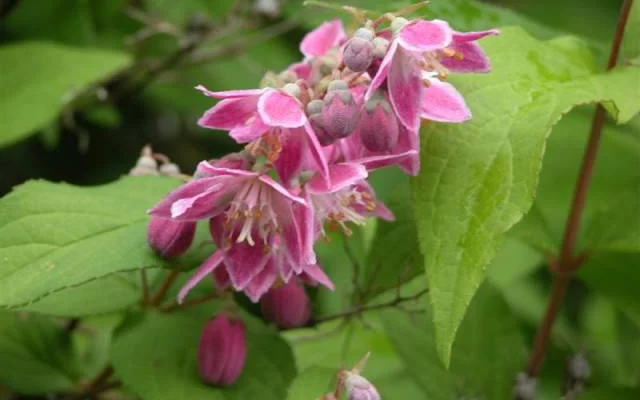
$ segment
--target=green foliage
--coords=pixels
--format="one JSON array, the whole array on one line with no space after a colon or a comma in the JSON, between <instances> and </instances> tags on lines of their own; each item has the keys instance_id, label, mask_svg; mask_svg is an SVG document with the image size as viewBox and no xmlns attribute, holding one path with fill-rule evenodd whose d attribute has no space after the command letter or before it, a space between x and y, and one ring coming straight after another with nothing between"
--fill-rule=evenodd
<instances>
[{"instance_id":1,"label":"green foliage","mask_svg":"<svg viewBox=\"0 0 640 400\"><path fill-rule=\"evenodd\" d=\"M0 311L0 384L22 393L35 394L67 390L72 387L74 379L72 349L69 336L64 333L61 325L49 318L32 315L24 315Z\"/></svg>"},{"instance_id":2,"label":"green foliage","mask_svg":"<svg viewBox=\"0 0 640 400\"><path fill-rule=\"evenodd\" d=\"M463 396L476 396L489 399L508 399L512 389L514 377L522 367L526 352L523 338L518 330L518 324L509 309L494 288L486 284L477 294L464 320L453 347L450 369L445 368L437 351L436 331L431 320L430 312L413 320L401 313L388 311L382 313L387 333L400 355L407 364L409 373L424 391L429 399L438 400L446 400Z\"/></svg>"},{"instance_id":3,"label":"green foliage","mask_svg":"<svg viewBox=\"0 0 640 400\"><path fill-rule=\"evenodd\" d=\"M130 59L126 54L104 50L83 50L46 42L23 42L16 44L9 44L0 47L0 86L2 90L0 97L0 120L4 121L0 133L0 147L13 143L31 134L36 130L52 122L73 94L97 82L127 65ZM41 70L43 65L47 65L47 73L43 74Z\"/></svg>"},{"instance_id":4,"label":"green foliage","mask_svg":"<svg viewBox=\"0 0 640 400\"><path fill-rule=\"evenodd\" d=\"M631 188L617 196L610 206L593 215L589 225L586 229L586 235L589 242L588 247L593 250L627 251L640 252L640 181L632 183Z\"/></svg>"},{"instance_id":5,"label":"green foliage","mask_svg":"<svg viewBox=\"0 0 640 400\"><path fill-rule=\"evenodd\" d=\"M545 140L554 124L570 109L577 104L606 100L619 122L627 122L639 109L627 81L640 79L640 71L633 68L623 68L608 74L591 75L591 60L575 56L583 51L566 52L567 45L578 42L562 39L547 43L537 41L518 29L505 29L499 37L486 39L483 43L495 67L493 72L484 77L451 79L465 96L476 117L462 125L429 124L422 130L422 172L412 183L413 202L426 272L430 287L439 352L446 364L458 326L475 291L484 278L486 266L495 255L495 250L505 232L521 219L532 204L541 164ZM555 65L552 71L547 65Z\"/></svg>"},{"instance_id":6,"label":"green foliage","mask_svg":"<svg viewBox=\"0 0 640 400\"><path fill-rule=\"evenodd\" d=\"M241 400L255 398L270 400L280 400L286 397L287 389L296 374L291 350L275 331L250 317L243 317L247 332L248 357L241 377L233 386L224 389L208 387L200 380L197 369L197 348L201 330L212 315L212 308L208 306L191 311L172 314L163 314L152 312L132 314L115 335L112 350L112 361L118 377L139 396L147 400L162 400L170 398L176 400L209 400L226 399Z\"/></svg>"},{"instance_id":7,"label":"green foliage","mask_svg":"<svg viewBox=\"0 0 640 400\"><path fill-rule=\"evenodd\" d=\"M310 399L314 399L320 397L324 394L335 391L336 370L331 368L312 366L299 374L290 386L288 394L287 400Z\"/></svg>"},{"instance_id":8,"label":"green foliage","mask_svg":"<svg viewBox=\"0 0 640 400\"><path fill-rule=\"evenodd\" d=\"M27 183L17 188L10 194L0 200L0 259L4 260L0 266L0 304L6 306L24 305L37 300L53 292L111 275L116 273L163 266L165 262L153 254L146 243L146 227L148 220L145 210L178 184L174 179L155 177L127 177L108 185L87 188L37 181ZM80 302L96 298L96 294L82 289L74 290L73 302ZM58 314L53 306L49 310ZM64 300L59 306L66 307Z\"/></svg>"}]
</instances>

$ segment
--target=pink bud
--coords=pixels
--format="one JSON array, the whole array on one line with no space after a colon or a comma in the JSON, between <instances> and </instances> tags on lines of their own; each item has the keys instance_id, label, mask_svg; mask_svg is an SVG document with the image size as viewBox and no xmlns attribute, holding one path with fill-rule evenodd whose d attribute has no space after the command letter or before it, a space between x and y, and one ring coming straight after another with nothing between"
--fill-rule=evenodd
<instances>
[{"instance_id":1,"label":"pink bud","mask_svg":"<svg viewBox=\"0 0 640 400\"><path fill-rule=\"evenodd\" d=\"M372 98L366 102L362 110L360 120L358 127L363 145L371 151L377 152L390 150L397 144L399 134L398 121L388 101L376 92Z\"/></svg>"},{"instance_id":2,"label":"pink bud","mask_svg":"<svg viewBox=\"0 0 640 400\"><path fill-rule=\"evenodd\" d=\"M368 380L361 376L356 374L348 373L345 383L346 391L347 389L348 400L380 400L381 397L376 389Z\"/></svg>"},{"instance_id":3,"label":"pink bud","mask_svg":"<svg viewBox=\"0 0 640 400\"><path fill-rule=\"evenodd\" d=\"M307 113L310 124L318 139L319 143L323 146L327 146L334 142L336 138L334 138L327 133L324 127L323 116L324 104L322 100L316 100L313 100L307 104Z\"/></svg>"},{"instance_id":4,"label":"pink bud","mask_svg":"<svg viewBox=\"0 0 640 400\"><path fill-rule=\"evenodd\" d=\"M324 128L329 135L337 139L344 138L350 135L357 125L360 115L358 106L350 91L346 82L339 80L335 80L330 83L327 93L324 98L323 121Z\"/></svg>"},{"instance_id":5,"label":"pink bud","mask_svg":"<svg viewBox=\"0 0 640 400\"><path fill-rule=\"evenodd\" d=\"M356 33L347 43L345 46L343 54L343 62L348 68L355 72L365 72L370 65L374 57L372 41L374 37L374 33L370 30L365 28L361 28Z\"/></svg>"},{"instance_id":6,"label":"pink bud","mask_svg":"<svg viewBox=\"0 0 640 400\"><path fill-rule=\"evenodd\" d=\"M308 297L304 289L299 283L292 279L290 282L279 288L273 288L261 298L260 303L263 316L280 328L290 329L304 326L309 320L311 316L311 305Z\"/></svg>"},{"instance_id":7,"label":"pink bud","mask_svg":"<svg viewBox=\"0 0 640 400\"><path fill-rule=\"evenodd\" d=\"M148 226L147 238L149 246L157 253L164 258L169 259L177 258L186 252L191 245L195 236L196 222L190 221L180 221L152 216Z\"/></svg>"},{"instance_id":8,"label":"pink bud","mask_svg":"<svg viewBox=\"0 0 640 400\"><path fill-rule=\"evenodd\" d=\"M198 350L198 362L200 375L204 382L211 385L228 386L234 383L240 375L244 367L247 351L245 337L245 329L242 321L229 318L225 313L221 313L207 323L202 332Z\"/></svg>"}]
</instances>

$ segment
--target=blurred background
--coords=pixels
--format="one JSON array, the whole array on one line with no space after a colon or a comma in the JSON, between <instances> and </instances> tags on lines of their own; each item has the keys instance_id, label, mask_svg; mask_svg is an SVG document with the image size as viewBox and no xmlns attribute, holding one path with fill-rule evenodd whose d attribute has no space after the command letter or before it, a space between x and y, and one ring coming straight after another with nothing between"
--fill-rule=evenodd
<instances>
[{"instance_id":1,"label":"blurred background","mask_svg":"<svg viewBox=\"0 0 640 400\"><path fill-rule=\"evenodd\" d=\"M216 90L257 87L266 71L279 71L300 58L297 46L306 31L323 19L347 15L314 7L303 7L300 0L0 0L0 196L27 179L38 178L88 185L111 181L130 170L144 144L151 144L156 151L167 155L189 174L200 159L212 158L234 150L238 147L222 133L201 129L196 124L197 118L214 102L192 89L199 83ZM544 38L567 33L587 37L604 67L603 55L613 33L620 0L493 0L482 3L469 0L435 0L420 14L446 18L459 30L479 29L519 23L536 36ZM357 0L344 3L379 10L394 10L396 6L409 3L383 0Z\"/></svg>"}]
</instances>

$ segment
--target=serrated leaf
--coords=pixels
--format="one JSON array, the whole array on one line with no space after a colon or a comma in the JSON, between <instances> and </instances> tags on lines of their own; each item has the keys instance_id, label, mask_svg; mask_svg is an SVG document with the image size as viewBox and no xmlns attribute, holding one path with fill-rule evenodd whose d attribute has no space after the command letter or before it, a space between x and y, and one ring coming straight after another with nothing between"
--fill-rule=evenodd
<instances>
[{"instance_id":1,"label":"serrated leaf","mask_svg":"<svg viewBox=\"0 0 640 400\"><path fill-rule=\"evenodd\" d=\"M479 291L471 305L454 344L450 369L445 368L436 349L436 334L429 312L412 320L407 314L397 311L384 311L382 314L387 333L397 350L408 366L408 370L430 400L448 400L465 396L499 400L511 398L514 377L522 366L527 353L524 339L519 330L518 323L496 290L486 283Z\"/></svg>"},{"instance_id":2,"label":"serrated leaf","mask_svg":"<svg viewBox=\"0 0 640 400\"><path fill-rule=\"evenodd\" d=\"M9 44L0 47L0 118L3 122L0 131L0 146L11 144L33 133L38 129L52 122L64 106L65 97L116 72L130 62L129 56L123 53L104 50L79 49L47 42L21 42L17 44ZM47 65L47 73L43 74L41 70L43 65Z\"/></svg>"},{"instance_id":3,"label":"serrated leaf","mask_svg":"<svg viewBox=\"0 0 640 400\"><path fill-rule=\"evenodd\" d=\"M589 249L596 250L623 251L640 252L640 180L625 192L617 195L608 207L597 212L592 218L586 228L587 245Z\"/></svg>"},{"instance_id":4,"label":"serrated leaf","mask_svg":"<svg viewBox=\"0 0 640 400\"><path fill-rule=\"evenodd\" d=\"M532 204L543 154L545 140L554 124L574 105L605 100L620 122L628 121L640 107L627 87L629 82L640 79L640 70L625 67L607 74L592 75L590 61L576 56L579 52L562 51L570 41L562 39L562 46L538 41L518 28L504 29L500 36L484 40L483 44L493 63L495 70L484 76L451 77L452 81L464 95L475 116L465 124L428 124L422 131L421 174L412 181L413 204L427 277L431 290L431 300L439 353L446 364L458 326L475 291L484 279L486 266L492 259L504 233L523 217Z\"/></svg>"},{"instance_id":5,"label":"serrated leaf","mask_svg":"<svg viewBox=\"0 0 640 400\"><path fill-rule=\"evenodd\" d=\"M211 316L212 308L208 306L194 311L166 314L152 312L132 315L115 334L112 350L112 360L116 374L134 393L147 400L231 400L259 399L268 400L281 400L286 398L287 389L295 375L295 367L291 350L273 329L266 327L260 322L250 317L243 317L247 333L248 357L242 374L235 384L227 388L217 388L205 385L199 377L197 367L197 348L201 330Z\"/></svg>"},{"instance_id":6,"label":"serrated leaf","mask_svg":"<svg viewBox=\"0 0 640 400\"><path fill-rule=\"evenodd\" d=\"M94 187L79 187L42 181L31 181L14 189L11 193L0 200L0 306L20 306L33 302L53 292L121 272L166 266L166 262L158 257L149 249L146 241L147 209L179 184L176 180L162 177L126 177L113 183Z\"/></svg>"},{"instance_id":7,"label":"serrated leaf","mask_svg":"<svg viewBox=\"0 0 640 400\"><path fill-rule=\"evenodd\" d=\"M61 325L57 324L51 319L39 316L0 311L0 384L24 394L43 394L49 392L68 390L73 386L74 376L70 370L71 364L71 344L68 336L63 330Z\"/></svg>"}]
</instances>

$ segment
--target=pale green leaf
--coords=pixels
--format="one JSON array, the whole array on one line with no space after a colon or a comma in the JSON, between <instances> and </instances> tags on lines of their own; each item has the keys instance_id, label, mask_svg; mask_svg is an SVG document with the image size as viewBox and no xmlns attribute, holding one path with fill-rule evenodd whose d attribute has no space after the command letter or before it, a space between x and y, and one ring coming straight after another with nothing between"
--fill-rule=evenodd
<instances>
[{"instance_id":1,"label":"pale green leaf","mask_svg":"<svg viewBox=\"0 0 640 400\"><path fill-rule=\"evenodd\" d=\"M448 400L466 396L490 399L506 399L510 398L514 378L523 365L526 355L526 346L517 322L495 289L486 283L480 290L471 305L454 344L449 371L443 364L436 348L435 330L429 313L412 318L407 314L397 311L386 311L382 313L388 335L408 367L408 371L430 400Z\"/></svg>"},{"instance_id":2,"label":"pale green leaf","mask_svg":"<svg viewBox=\"0 0 640 400\"><path fill-rule=\"evenodd\" d=\"M591 60L576 56L580 51L568 52L565 47L573 41L561 39L548 43L538 41L517 28L504 29L500 36L486 39L482 44L491 59L495 70L483 76L452 77L452 81L464 95L475 116L465 124L428 124L422 132L421 173L412 183L413 203L430 291L439 352L444 361L448 361L453 340L468 304L484 278L486 266L492 259L504 233L523 217L531 206L536 187L547 136L560 117L577 104L606 101L620 122L628 121L637 111L640 106L628 88L629 83L640 80L640 70L625 67L608 74L592 75Z\"/></svg>"},{"instance_id":3,"label":"pale green leaf","mask_svg":"<svg viewBox=\"0 0 640 400\"><path fill-rule=\"evenodd\" d=\"M295 375L295 369L293 357L289 348L273 329L265 327L262 323L248 316L242 317L246 327L248 354L244 369L238 381L229 388L217 388L205 385L200 379L197 368L197 349L201 331L211 316L212 310L211 305L193 311L169 314L151 313L132 315L115 334L112 350L112 361L118 378L122 380L127 387L146 400L244 400L248 399L279 400L285 399L288 387Z\"/></svg>"},{"instance_id":4,"label":"pale green leaf","mask_svg":"<svg viewBox=\"0 0 640 400\"><path fill-rule=\"evenodd\" d=\"M37 394L72 389L74 378L70 370L71 365L71 343L61 324L57 324L54 320L44 317L23 313L19 314L0 311L0 386L6 386L18 392L28 394Z\"/></svg>"},{"instance_id":5,"label":"pale green leaf","mask_svg":"<svg viewBox=\"0 0 640 400\"><path fill-rule=\"evenodd\" d=\"M319 398L326 394L334 391L337 370L325 367L312 366L299 374L293 382L288 392L287 400L296 400L307 399L311 400Z\"/></svg>"},{"instance_id":6,"label":"pale green leaf","mask_svg":"<svg viewBox=\"0 0 640 400\"><path fill-rule=\"evenodd\" d=\"M8 44L0 47L0 119L2 123L0 130L0 146L6 146L31 134L53 121L74 92L85 88L118 71L129 63L130 59L125 53L103 50L80 49L47 42L21 42L17 44ZM41 70L46 64L46 74Z\"/></svg>"},{"instance_id":7,"label":"pale green leaf","mask_svg":"<svg viewBox=\"0 0 640 400\"><path fill-rule=\"evenodd\" d=\"M162 177L126 177L116 182L96 187L82 187L39 181L32 181L15 188L10 194L0 200L0 305L9 306L26 305L54 292L118 273L148 268L166 266L166 262L155 256L146 243L146 229L148 221L146 210L179 184L176 180ZM77 289L76 294L87 293L85 289Z\"/></svg>"}]
</instances>

